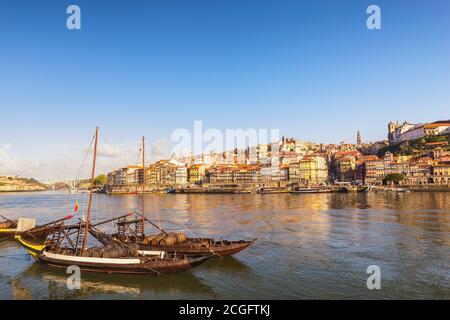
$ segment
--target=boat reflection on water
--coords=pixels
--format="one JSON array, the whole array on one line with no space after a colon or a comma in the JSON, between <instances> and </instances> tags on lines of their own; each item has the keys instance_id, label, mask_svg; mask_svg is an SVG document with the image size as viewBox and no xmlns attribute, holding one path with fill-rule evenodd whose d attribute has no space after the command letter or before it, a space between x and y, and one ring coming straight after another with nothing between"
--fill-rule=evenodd
<instances>
[{"instance_id":1,"label":"boat reflection on water","mask_svg":"<svg viewBox=\"0 0 450 320\"><path fill-rule=\"evenodd\" d=\"M253 271L251 267L245 263L232 256L228 256L226 257L214 259L210 259L203 264L201 270L203 272L212 272L210 271L228 273L230 274L235 273L245 274L245 273L249 274Z\"/></svg>"},{"instance_id":2,"label":"boat reflection on water","mask_svg":"<svg viewBox=\"0 0 450 320\"><path fill-rule=\"evenodd\" d=\"M24 272L16 276L12 282L14 299L72 299L111 298L130 299L167 297L168 295L181 296L185 296L191 298L207 295L214 295L210 288L203 284L194 274L189 271L185 272L181 275L177 274L165 275L161 277L136 277L132 275L116 274L101 274L86 272L81 272L81 289L68 289L67 285L67 281L71 274L66 274L64 270L55 269L46 265L33 263ZM40 281L40 288L39 292L33 292L38 287L33 282ZM29 282L32 288L26 287Z\"/></svg>"}]
</instances>

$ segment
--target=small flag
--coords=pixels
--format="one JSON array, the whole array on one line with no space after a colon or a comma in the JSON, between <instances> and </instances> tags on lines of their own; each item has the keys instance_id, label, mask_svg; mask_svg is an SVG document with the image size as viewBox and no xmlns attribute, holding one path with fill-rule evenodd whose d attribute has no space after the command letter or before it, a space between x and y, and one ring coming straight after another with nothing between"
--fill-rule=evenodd
<instances>
[{"instance_id":1,"label":"small flag","mask_svg":"<svg viewBox=\"0 0 450 320\"><path fill-rule=\"evenodd\" d=\"M73 212L76 212L78 209L79 208L78 201L76 201L74 207Z\"/></svg>"},{"instance_id":2,"label":"small flag","mask_svg":"<svg viewBox=\"0 0 450 320\"><path fill-rule=\"evenodd\" d=\"M74 217L74 215L69 215L63 218L66 220L68 220Z\"/></svg>"}]
</instances>

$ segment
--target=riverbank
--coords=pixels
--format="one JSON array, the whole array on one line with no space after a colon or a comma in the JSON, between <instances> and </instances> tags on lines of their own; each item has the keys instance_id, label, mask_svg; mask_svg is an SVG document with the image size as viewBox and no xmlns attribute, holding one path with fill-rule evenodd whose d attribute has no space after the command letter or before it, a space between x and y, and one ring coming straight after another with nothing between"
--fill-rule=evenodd
<instances>
[{"instance_id":1,"label":"riverbank","mask_svg":"<svg viewBox=\"0 0 450 320\"><path fill-rule=\"evenodd\" d=\"M408 186L370 186L334 185L332 186L308 187L281 187L277 188L243 187L218 186L175 188L165 187L155 188L155 187L147 189L146 193L165 193L188 194L276 194L291 193L295 194L308 193L335 193L380 192L396 192L400 193L405 192L450 192L450 186L434 185ZM106 192L109 194L142 194L141 189L125 189L115 188Z\"/></svg>"},{"instance_id":2,"label":"riverbank","mask_svg":"<svg viewBox=\"0 0 450 320\"><path fill-rule=\"evenodd\" d=\"M24 178L7 176L0 176L0 192L4 193L7 192L27 192L44 191L46 190L46 186L33 179Z\"/></svg>"}]
</instances>

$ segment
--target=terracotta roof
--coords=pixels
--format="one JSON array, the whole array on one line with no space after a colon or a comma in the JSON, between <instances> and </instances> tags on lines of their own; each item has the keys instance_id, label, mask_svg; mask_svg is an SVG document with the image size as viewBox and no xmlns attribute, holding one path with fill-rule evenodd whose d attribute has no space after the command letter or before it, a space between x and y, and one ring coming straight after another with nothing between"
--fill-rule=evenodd
<instances>
[{"instance_id":1,"label":"terracotta roof","mask_svg":"<svg viewBox=\"0 0 450 320\"><path fill-rule=\"evenodd\" d=\"M434 145L447 145L448 143L448 141L438 141L434 142L429 142L425 144L427 145L431 145L429 146Z\"/></svg>"}]
</instances>

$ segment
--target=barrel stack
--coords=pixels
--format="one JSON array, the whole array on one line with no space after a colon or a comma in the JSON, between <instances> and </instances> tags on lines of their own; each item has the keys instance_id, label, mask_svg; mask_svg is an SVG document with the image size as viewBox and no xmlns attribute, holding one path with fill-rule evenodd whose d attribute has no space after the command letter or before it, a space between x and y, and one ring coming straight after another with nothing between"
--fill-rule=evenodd
<instances>
[{"instance_id":1,"label":"barrel stack","mask_svg":"<svg viewBox=\"0 0 450 320\"><path fill-rule=\"evenodd\" d=\"M17 225L17 221L4 221L6 222L1 222L0 225L0 229L8 229L15 228Z\"/></svg>"}]
</instances>

